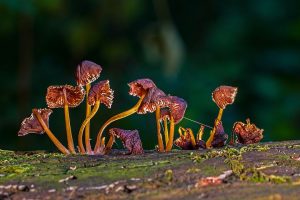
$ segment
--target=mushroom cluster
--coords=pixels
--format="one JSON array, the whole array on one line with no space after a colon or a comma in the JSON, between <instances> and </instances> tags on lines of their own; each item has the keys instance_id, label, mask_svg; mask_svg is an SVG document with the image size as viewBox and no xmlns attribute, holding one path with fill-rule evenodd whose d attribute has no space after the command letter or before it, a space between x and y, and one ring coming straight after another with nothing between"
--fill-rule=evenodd
<instances>
[{"instance_id":1,"label":"mushroom cluster","mask_svg":"<svg viewBox=\"0 0 300 200\"><path fill-rule=\"evenodd\" d=\"M46 100L47 108L36 109L32 109L32 114L27 118L22 121L18 136L24 136L30 133L39 134L46 134L62 154L74 154L78 153L91 155L98 154L108 154L112 148L116 138L120 139L127 150L129 154L141 154L144 152L138 130L125 130L118 128L110 128L107 134L109 138L106 144L104 133L107 127L114 122L134 114L140 114L155 113L156 124L157 152L167 152L172 150L173 144L185 150L192 150L216 147L221 147L225 145L228 137L224 130L222 123L222 118L223 112L226 106L234 103L238 88L229 86L221 86L215 89L212 94L212 99L219 108L219 112L213 127L208 126L198 122L201 125L196 136L190 128L178 127L179 137L174 142L174 134L175 127L183 118L194 121L184 116L187 108L187 102L180 97L169 95L157 87L155 83L149 78L138 79L128 83L129 89L129 95L139 97L138 102L131 108L109 118L100 128L97 135L94 149L91 145L90 132L90 120L98 113L101 103L110 109L112 106L114 98L114 91L111 89L109 80L104 80L94 83L99 78L102 71L102 67L95 63L87 60L81 62L77 67L75 75L77 85L60 85L48 86L46 94ZM237 143L248 144L259 142L263 137L263 129L258 128L247 119L247 124L238 121L234 124L231 144L234 143L235 136L237 136ZM64 146L49 128L49 118L55 108L63 108L67 142L67 147ZM69 108L74 108L79 106L85 99L85 117L77 134L77 148L75 148L69 110ZM207 141L204 141L203 136L205 127L211 128L210 135Z\"/></svg>"}]
</instances>

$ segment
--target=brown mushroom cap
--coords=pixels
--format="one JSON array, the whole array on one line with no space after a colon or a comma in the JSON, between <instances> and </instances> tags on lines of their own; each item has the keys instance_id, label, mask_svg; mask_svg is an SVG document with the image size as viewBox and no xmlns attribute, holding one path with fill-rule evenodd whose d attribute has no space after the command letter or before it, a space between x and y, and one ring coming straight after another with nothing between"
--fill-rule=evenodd
<instances>
[{"instance_id":1,"label":"brown mushroom cap","mask_svg":"<svg viewBox=\"0 0 300 200\"><path fill-rule=\"evenodd\" d=\"M161 96L157 99L156 103L162 108L169 108L170 115L174 118L174 123L176 124L180 122L183 118L187 107L187 104L185 100L176 96L172 96L168 95L169 96Z\"/></svg>"},{"instance_id":2,"label":"brown mushroom cap","mask_svg":"<svg viewBox=\"0 0 300 200\"><path fill-rule=\"evenodd\" d=\"M141 140L139 134L138 130L125 130L118 128L113 128L109 130L109 134L121 139L122 142L124 147L128 149L130 154L140 154L144 153Z\"/></svg>"},{"instance_id":3,"label":"brown mushroom cap","mask_svg":"<svg viewBox=\"0 0 300 200\"><path fill-rule=\"evenodd\" d=\"M246 124L242 122L235 122L233 126L233 133L237 135L238 142L244 144L251 144L261 142L259 141L263 139L263 131L265 130L258 128L255 124L251 123L253 124L250 123L250 119L246 119Z\"/></svg>"},{"instance_id":4,"label":"brown mushroom cap","mask_svg":"<svg viewBox=\"0 0 300 200\"><path fill-rule=\"evenodd\" d=\"M170 120L170 111L168 109L164 108L162 110L161 108L160 117L160 121L164 120L165 119Z\"/></svg>"},{"instance_id":5,"label":"brown mushroom cap","mask_svg":"<svg viewBox=\"0 0 300 200\"><path fill-rule=\"evenodd\" d=\"M98 79L102 70L101 66L93 62L86 60L84 61L83 61L77 66L76 75L76 81L78 86L83 86L95 81L97 79Z\"/></svg>"},{"instance_id":6,"label":"brown mushroom cap","mask_svg":"<svg viewBox=\"0 0 300 200\"><path fill-rule=\"evenodd\" d=\"M162 96L166 96L164 92L156 87L152 88L150 88L146 94L137 112L139 114L144 114L148 112L152 113L153 112L157 109L156 108L157 103L156 103Z\"/></svg>"},{"instance_id":7,"label":"brown mushroom cap","mask_svg":"<svg viewBox=\"0 0 300 200\"><path fill-rule=\"evenodd\" d=\"M222 123L222 121L219 121L216 126L216 131L212 142L212 146L215 147L223 147L225 145L228 138L228 134L225 133Z\"/></svg>"},{"instance_id":8,"label":"brown mushroom cap","mask_svg":"<svg viewBox=\"0 0 300 200\"><path fill-rule=\"evenodd\" d=\"M64 107L65 103L70 107L76 107L83 101L85 94L85 93L84 89L78 86L64 85L62 86L49 86L47 90L46 99L47 104L49 108L60 108Z\"/></svg>"},{"instance_id":9,"label":"brown mushroom cap","mask_svg":"<svg viewBox=\"0 0 300 200\"><path fill-rule=\"evenodd\" d=\"M130 88L129 94L133 96L138 96L140 98L145 94L146 94L149 89L153 88L157 87L156 86L152 80L147 78L143 78L145 79L140 79L130 82L128 85Z\"/></svg>"},{"instance_id":10,"label":"brown mushroom cap","mask_svg":"<svg viewBox=\"0 0 300 200\"><path fill-rule=\"evenodd\" d=\"M220 109L225 109L227 105L232 104L233 104L237 93L238 88L237 87L225 86L220 86L213 91L212 96L213 101L215 102Z\"/></svg>"},{"instance_id":11,"label":"brown mushroom cap","mask_svg":"<svg viewBox=\"0 0 300 200\"><path fill-rule=\"evenodd\" d=\"M41 134L42 134L45 132L43 128L40 124L38 120L33 113L29 116L31 117L26 118L22 121L20 129L18 133L18 136L24 136L30 133ZM39 109L37 110L38 112L41 116L46 125L49 127L49 118L53 110L45 108L47 109Z\"/></svg>"},{"instance_id":12,"label":"brown mushroom cap","mask_svg":"<svg viewBox=\"0 0 300 200\"><path fill-rule=\"evenodd\" d=\"M100 102L104 104L110 109L113 102L114 94L113 96L114 92L110 87L109 80L103 80L105 81L101 81L95 84L94 84L90 90L88 97L88 102L90 105L94 105L96 102L96 101L100 100Z\"/></svg>"}]
</instances>

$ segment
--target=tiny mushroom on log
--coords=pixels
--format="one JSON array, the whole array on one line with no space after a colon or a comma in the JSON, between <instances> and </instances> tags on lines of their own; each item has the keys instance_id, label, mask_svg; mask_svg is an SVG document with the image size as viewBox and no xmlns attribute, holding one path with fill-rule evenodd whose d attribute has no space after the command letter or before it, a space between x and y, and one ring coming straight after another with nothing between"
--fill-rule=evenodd
<instances>
[{"instance_id":1,"label":"tiny mushroom on log","mask_svg":"<svg viewBox=\"0 0 300 200\"><path fill-rule=\"evenodd\" d=\"M190 128L187 128L179 127L178 131L180 136L180 137L175 140L174 143L177 146L184 150L195 150L200 148L204 149L206 148L205 143L202 139L202 137L204 130L204 126L201 126L199 130L196 139L193 132Z\"/></svg>"},{"instance_id":2,"label":"tiny mushroom on log","mask_svg":"<svg viewBox=\"0 0 300 200\"><path fill-rule=\"evenodd\" d=\"M75 77L76 75L76 81L78 86L85 86L86 90L86 118L90 115L91 111L91 106L88 102L89 92L91 88L91 83L98 79L102 70L101 66L93 62L86 60L80 63L77 67ZM88 122L85 127L85 142L87 151L90 152L92 151L90 143L90 123Z\"/></svg>"},{"instance_id":3,"label":"tiny mushroom on log","mask_svg":"<svg viewBox=\"0 0 300 200\"><path fill-rule=\"evenodd\" d=\"M139 109L142 104L145 97L152 88L156 88L156 86L152 80L146 78L144 79L139 79L129 83L130 90L129 93L130 95L139 97L140 99L137 103L136 105L135 105L131 108L108 119L101 127L98 133L94 150L94 153L100 153L99 151L103 148L101 143L103 143L102 135L104 131L105 128L113 122L131 115L138 112Z\"/></svg>"},{"instance_id":4,"label":"tiny mushroom on log","mask_svg":"<svg viewBox=\"0 0 300 200\"><path fill-rule=\"evenodd\" d=\"M167 109L169 113L169 117L164 117L165 119L169 119L170 121L170 128L168 137L168 141L166 145L165 151L169 151L172 149L174 137L174 132L175 124L177 124L183 119L187 105L186 101L183 99L176 96L172 96L168 95L169 96L160 96L160 97L156 99L156 102L157 108L163 109ZM162 118L163 117L159 115L158 119ZM164 127L164 129L168 129L168 127ZM165 113L163 113L163 115L168 115Z\"/></svg>"},{"instance_id":5,"label":"tiny mushroom on log","mask_svg":"<svg viewBox=\"0 0 300 200\"><path fill-rule=\"evenodd\" d=\"M225 133L222 123L222 121L219 121L217 125L216 126L216 131L214 135L214 137L212 143L212 147L221 147L225 146L226 142L228 138L228 134Z\"/></svg>"},{"instance_id":6,"label":"tiny mushroom on log","mask_svg":"<svg viewBox=\"0 0 300 200\"><path fill-rule=\"evenodd\" d=\"M47 104L49 108L64 108L65 120L67 137L68 145L68 149L69 149L71 153L76 153L75 151L72 134L70 121L69 112L69 107L76 107L83 101L85 94L85 92L81 87L77 86L65 85L61 85L63 86L49 86L47 90L46 99Z\"/></svg>"},{"instance_id":7,"label":"tiny mushroom on log","mask_svg":"<svg viewBox=\"0 0 300 200\"><path fill-rule=\"evenodd\" d=\"M111 138L115 138L113 137L119 138L122 142L124 147L129 151L128 154L138 155L139 154L143 154L144 152L138 130L125 130L118 128L111 128L109 131ZM112 145L109 143L113 143L114 139L110 139L111 142L108 143L106 150L106 152L109 152L111 148Z\"/></svg>"},{"instance_id":8,"label":"tiny mushroom on log","mask_svg":"<svg viewBox=\"0 0 300 200\"><path fill-rule=\"evenodd\" d=\"M212 99L216 104L219 108L219 112L217 117L215 121L215 124L213 130L212 130L209 138L206 143L207 148L211 148L213 139L216 132L216 129L218 124L221 120L223 112L227 105L233 104L237 93L237 87L225 86L220 86L213 91L212 95Z\"/></svg>"},{"instance_id":9,"label":"tiny mushroom on log","mask_svg":"<svg viewBox=\"0 0 300 200\"><path fill-rule=\"evenodd\" d=\"M92 106L94 106L91 112L86 118L82 124L79 131L78 137L78 141L79 149L81 153L85 153L85 151L82 140L83 134L84 129L97 112L100 106L100 103L103 103L107 108L111 108L113 102L114 94L113 90L110 87L109 80L104 80L106 81L101 81L92 86L89 92L88 99L88 104ZM87 148L87 155L88 154L93 154L92 150L91 150ZM88 142L89 145L85 145L87 146L86 147L90 146L90 145L90 141L85 141Z\"/></svg>"},{"instance_id":10,"label":"tiny mushroom on log","mask_svg":"<svg viewBox=\"0 0 300 200\"><path fill-rule=\"evenodd\" d=\"M24 136L30 133L38 134L42 134L46 133L51 140L60 151L65 154L69 154L69 152L59 141L50 130L49 127L49 118L53 110L49 109L33 109L31 114L30 117L24 119L21 124L21 127L18 133L18 136Z\"/></svg>"},{"instance_id":11,"label":"tiny mushroom on log","mask_svg":"<svg viewBox=\"0 0 300 200\"><path fill-rule=\"evenodd\" d=\"M246 124L242 122L238 122L234 123L233 128L233 134L237 136L237 142L241 143L242 144L251 144L260 142L263 138L263 132L264 130L257 127L256 126L256 125L252 123L251 125L250 120L251 119L246 119Z\"/></svg>"}]
</instances>

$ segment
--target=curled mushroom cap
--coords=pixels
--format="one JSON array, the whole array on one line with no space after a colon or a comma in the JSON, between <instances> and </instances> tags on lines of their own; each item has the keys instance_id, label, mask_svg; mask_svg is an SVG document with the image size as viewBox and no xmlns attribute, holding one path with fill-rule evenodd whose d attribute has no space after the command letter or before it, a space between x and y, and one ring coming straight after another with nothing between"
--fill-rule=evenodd
<instances>
[{"instance_id":1,"label":"curled mushroom cap","mask_svg":"<svg viewBox=\"0 0 300 200\"><path fill-rule=\"evenodd\" d=\"M139 114L144 114L148 112L152 113L153 112L157 109L156 108L157 103L156 103L162 96L166 96L164 92L161 90L155 87L154 88L150 88L144 98L137 112Z\"/></svg>"},{"instance_id":2,"label":"curled mushroom cap","mask_svg":"<svg viewBox=\"0 0 300 200\"><path fill-rule=\"evenodd\" d=\"M114 95L114 91L110 88L109 80L105 80L97 83L92 86L88 96L88 103L91 105L95 105L96 101L99 101L105 105L110 109L113 102Z\"/></svg>"},{"instance_id":3,"label":"curled mushroom cap","mask_svg":"<svg viewBox=\"0 0 300 200\"><path fill-rule=\"evenodd\" d=\"M213 91L212 96L213 101L215 102L220 109L225 109L227 105L232 104L233 104L237 93L238 88L237 87L225 86L220 86Z\"/></svg>"},{"instance_id":4,"label":"curled mushroom cap","mask_svg":"<svg viewBox=\"0 0 300 200\"><path fill-rule=\"evenodd\" d=\"M85 95L85 91L80 87L78 86L64 85L62 86L49 86L47 90L46 99L47 104L49 108L62 108L66 104L70 107L77 107L83 100Z\"/></svg>"},{"instance_id":5,"label":"curled mushroom cap","mask_svg":"<svg viewBox=\"0 0 300 200\"><path fill-rule=\"evenodd\" d=\"M76 79L77 85L82 86L86 85L93 82L97 79L98 79L102 70L101 66L93 62L86 60L84 61L83 61L77 66L76 75Z\"/></svg>"},{"instance_id":6,"label":"curled mushroom cap","mask_svg":"<svg viewBox=\"0 0 300 200\"><path fill-rule=\"evenodd\" d=\"M213 147L221 147L225 146L226 142L228 138L228 134L225 133L222 123L222 121L219 121L216 126L216 132L213 139L212 144Z\"/></svg>"},{"instance_id":7,"label":"curled mushroom cap","mask_svg":"<svg viewBox=\"0 0 300 200\"><path fill-rule=\"evenodd\" d=\"M40 124L38 120L33 113L29 116L31 117L26 118L22 121L20 129L18 133L18 136L24 136L30 133L41 134L42 134L45 132L43 128ZM38 109L37 111L41 116L46 125L49 127L49 118L52 112L52 110L50 109Z\"/></svg>"},{"instance_id":8,"label":"curled mushroom cap","mask_svg":"<svg viewBox=\"0 0 300 200\"><path fill-rule=\"evenodd\" d=\"M152 80L147 78L143 78L145 79L140 79L130 82L128 85L130 88L129 94L133 96L138 96L139 98L141 97L148 92L149 89L153 88L157 87L156 86Z\"/></svg>"},{"instance_id":9,"label":"curled mushroom cap","mask_svg":"<svg viewBox=\"0 0 300 200\"><path fill-rule=\"evenodd\" d=\"M113 128L109 130L109 134L121 139L122 142L124 147L128 149L130 154L134 154L134 155L138 154L142 154L144 153L138 130L125 130L118 128Z\"/></svg>"},{"instance_id":10,"label":"curled mushroom cap","mask_svg":"<svg viewBox=\"0 0 300 200\"><path fill-rule=\"evenodd\" d=\"M244 144L248 144L257 143L261 140L263 139L263 129L259 129L256 125L252 123L251 125L250 120L251 119L246 119L246 124L242 122L238 122L234 123L233 128L233 133L237 135L238 142Z\"/></svg>"},{"instance_id":11,"label":"curled mushroom cap","mask_svg":"<svg viewBox=\"0 0 300 200\"><path fill-rule=\"evenodd\" d=\"M180 122L183 118L187 107L187 104L185 100L176 96L161 96L157 99L156 104L163 108L169 108L170 116L172 116L174 119L174 123L176 124Z\"/></svg>"}]
</instances>

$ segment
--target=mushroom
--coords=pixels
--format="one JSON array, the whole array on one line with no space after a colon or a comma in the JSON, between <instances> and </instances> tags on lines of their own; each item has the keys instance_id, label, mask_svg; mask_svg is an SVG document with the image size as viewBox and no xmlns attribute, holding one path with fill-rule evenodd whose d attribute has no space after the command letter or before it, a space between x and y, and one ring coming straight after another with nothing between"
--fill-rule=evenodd
<instances>
[{"instance_id":1,"label":"mushroom","mask_svg":"<svg viewBox=\"0 0 300 200\"><path fill-rule=\"evenodd\" d=\"M92 86L89 92L88 99L88 104L92 106L94 106L91 112L86 118L82 124L79 131L78 137L78 141L79 149L81 153L85 153L85 149L84 148L82 139L84 130L87 125L94 116L98 110L101 102L102 103L107 107L110 108L113 102L113 97L114 99L113 93L114 93L109 84L109 80L104 80L106 81L101 81ZM92 154L92 150L87 147L90 146L90 141L88 140L89 141L85 141L88 154Z\"/></svg>"},{"instance_id":2,"label":"mushroom","mask_svg":"<svg viewBox=\"0 0 300 200\"><path fill-rule=\"evenodd\" d=\"M85 86L86 90L86 118L90 115L91 111L91 106L88 102L89 90L90 92L91 87L91 83L98 79L102 70L101 66L93 62L86 60L80 63L77 67L76 72L76 81L78 86ZM90 152L92 151L90 143L90 123L88 122L85 127L85 142L87 151Z\"/></svg>"},{"instance_id":3,"label":"mushroom","mask_svg":"<svg viewBox=\"0 0 300 200\"><path fill-rule=\"evenodd\" d=\"M215 134L216 133L216 129L218 124L221 120L223 112L227 105L233 104L237 93L237 87L225 86L220 86L213 91L212 96L212 100L216 103L219 108L219 112L216 120L215 121L214 127L212 131L211 132L210 136L206 143L207 148L209 148L212 146L212 142Z\"/></svg>"},{"instance_id":4,"label":"mushroom","mask_svg":"<svg viewBox=\"0 0 300 200\"><path fill-rule=\"evenodd\" d=\"M180 137L175 140L174 143L174 144L182 149L187 150L195 150L201 148L205 148L205 143L202 139L203 132L204 130L204 126L201 126L197 134L197 136L195 139L193 132L190 128L187 128L179 127L178 131L180 135ZM183 131L184 133L181 132Z\"/></svg>"},{"instance_id":5,"label":"mushroom","mask_svg":"<svg viewBox=\"0 0 300 200\"><path fill-rule=\"evenodd\" d=\"M228 138L228 134L225 133L222 123L222 121L218 121L216 127L216 131L214 135L214 137L211 144L213 148L214 147L221 147L225 146L226 142Z\"/></svg>"},{"instance_id":6,"label":"mushroom","mask_svg":"<svg viewBox=\"0 0 300 200\"><path fill-rule=\"evenodd\" d=\"M170 120L170 128L169 132L168 141L166 144L166 148L165 151L170 151L172 148L174 137L174 132L175 124L177 124L183 119L187 105L186 101L183 99L175 96L171 96L170 95L166 96L160 96L160 97L156 99L156 102L157 108L161 109L166 108L169 112L170 113L166 114L166 111L163 111L163 115L168 115L170 116L168 117L163 117ZM163 116L158 117L162 119ZM166 129L169 127L163 127Z\"/></svg>"},{"instance_id":7,"label":"mushroom","mask_svg":"<svg viewBox=\"0 0 300 200\"><path fill-rule=\"evenodd\" d=\"M122 142L124 147L128 149L128 154L132 154L135 155L139 154L143 154L144 152L138 130L125 130L118 128L111 128L109 131L110 136L116 137L121 139ZM106 148L106 152L107 152L112 148Z\"/></svg>"},{"instance_id":8,"label":"mushroom","mask_svg":"<svg viewBox=\"0 0 300 200\"><path fill-rule=\"evenodd\" d=\"M128 110L118 114L108 119L101 127L98 133L94 150L95 153L100 153L100 149L102 138L102 134L104 130L107 126L113 122L118 120L129 116L139 111L141 113L145 111L148 109L152 108L152 106L143 106L144 109L139 110L140 107L144 101L145 98L146 102L148 101L146 97L148 94L149 96L148 92L153 88L156 88L156 86L152 80L146 78L144 79L139 79L129 83L130 90L129 93L130 95L139 97L141 99L132 108Z\"/></svg>"},{"instance_id":9,"label":"mushroom","mask_svg":"<svg viewBox=\"0 0 300 200\"><path fill-rule=\"evenodd\" d=\"M68 145L68 149L69 149L71 153L76 153L75 151L72 134L70 121L69 112L69 107L76 107L83 101L85 94L84 90L80 87L78 86L64 85L62 86L49 86L47 90L46 99L47 104L49 108L64 108L65 120L67 137Z\"/></svg>"},{"instance_id":10,"label":"mushroom","mask_svg":"<svg viewBox=\"0 0 300 200\"><path fill-rule=\"evenodd\" d=\"M50 130L49 127L49 118L53 110L49 109L33 109L31 114L30 117L24 119L21 124L21 127L18 133L18 136L24 136L30 133L38 134L42 134L46 133L51 140L60 151L65 154L69 154L69 152L59 141Z\"/></svg>"},{"instance_id":11,"label":"mushroom","mask_svg":"<svg viewBox=\"0 0 300 200\"><path fill-rule=\"evenodd\" d=\"M259 129L256 125L252 123L251 125L250 120L249 118L247 119L246 120L246 124L242 122L238 122L234 123L233 128L233 134L236 135L237 135L237 141L242 144L251 144L260 142L263 138L263 129Z\"/></svg>"}]
</instances>

